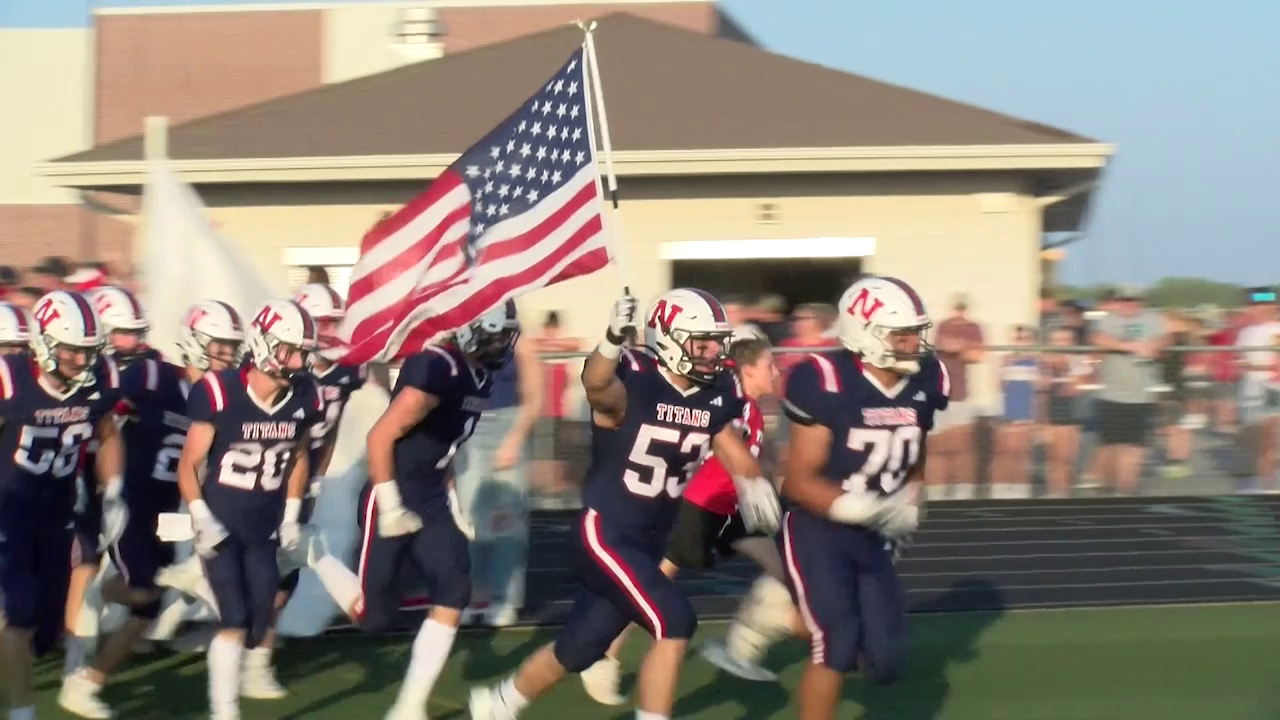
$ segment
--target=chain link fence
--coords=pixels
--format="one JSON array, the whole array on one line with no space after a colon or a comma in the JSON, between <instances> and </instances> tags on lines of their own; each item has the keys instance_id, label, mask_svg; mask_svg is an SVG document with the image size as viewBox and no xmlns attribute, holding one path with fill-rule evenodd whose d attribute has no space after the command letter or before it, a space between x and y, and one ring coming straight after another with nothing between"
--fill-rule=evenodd
<instances>
[{"instance_id":1,"label":"chain link fence","mask_svg":"<svg viewBox=\"0 0 1280 720\"><path fill-rule=\"evenodd\" d=\"M1149 359L1129 358L1131 373L1109 367L1108 354L1091 347L999 347L990 347L983 362L967 367L970 384L995 389L953 403L953 410L940 415L930 438L927 477L930 497L999 499L1117 495L1204 495L1270 491L1280 487L1276 477L1276 449L1280 435L1280 371L1241 370L1239 348L1173 347ZM579 491L589 458L590 424L577 379L585 353L544 355L549 405L535 431L528 477L536 509L571 509L579 506ZM786 458L785 421L774 398L761 403L767 413L771 458ZM990 383L974 382L980 373L991 373ZM778 349L778 354L819 351Z\"/></svg>"}]
</instances>

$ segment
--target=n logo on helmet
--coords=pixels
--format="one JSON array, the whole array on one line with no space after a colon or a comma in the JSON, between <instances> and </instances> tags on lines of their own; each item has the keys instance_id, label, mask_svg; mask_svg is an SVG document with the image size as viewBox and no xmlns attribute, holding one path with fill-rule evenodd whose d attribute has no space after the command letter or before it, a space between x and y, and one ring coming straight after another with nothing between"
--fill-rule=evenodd
<instances>
[{"instance_id":1,"label":"n logo on helmet","mask_svg":"<svg viewBox=\"0 0 1280 720\"><path fill-rule=\"evenodd\" d=\"M871 296L869 289L864 288L860 292L851 302L846 311L851 315L862 320L864 322L870 322L872 317L885 304L879 299Z\"/></svg>"},{"instance_id":2,"label":"n logo on helmet","mask_svg":"<svg viewBox=\"0 0 1280 720\"><path fill-rule=\"evenodd\" d=\"M675 319L684 310L681 306L670 303L663 299L659 299L656 303L651 316L648 321L648 327L658 329L669 330Z\"/></svg>"},{"instance_id":3,"label":"n logo on helmet","mask_svg":"<svg viewBox=\"0 0 1280 720\"><path fill-rule=\"evenodd\" d=\"M190 309L184 321L185 327L195 328L199 321L207 315L207 311L203 308L197 306Z\"/></svg>"},{"instance_id":4,"label":"n logo on helmet","mask_svg":"<svg viewBox=\"0 0 1280 720\"><path fill-rule=\"evenodd\" d=\"M60 311L52 299L47 299L37 307L34 312L34 316L38 322L42 332L47 330L52 323L61 317Z\"/></svg>"},{"instance_id":5,"label":"n logo on helmet","mask_svg":"<svg viewBox=\"0 0 1280 720\"><path fill-rule=\"evenodd\" d=\"M283 319L281 315L269 306L265 306L258 314L253 321L253 326L257 328L264 334L270 333L274 325Z\"/></svg>"}]
</instances>

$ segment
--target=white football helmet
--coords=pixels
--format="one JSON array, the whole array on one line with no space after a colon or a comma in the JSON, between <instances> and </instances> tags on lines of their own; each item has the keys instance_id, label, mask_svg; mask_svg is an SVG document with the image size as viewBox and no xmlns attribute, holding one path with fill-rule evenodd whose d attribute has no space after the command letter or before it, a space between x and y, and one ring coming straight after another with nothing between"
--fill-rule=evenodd
<instances>
[{"instance_id":1,"label":"white football helmet","mask_svg":"<svg viewBox=\"0 0 1280 720\"><path fill-rule=\"evenodd\" d=\"M71 391L93 383L93 369L105 340L101 323L89 302L83 295L69 291L57 290L44 295L35 303L33 315L35 323L30 339L30 346L37 365L43 372L58 376ZM57 352L60 348L86 352L86 362L83 368L75 367L69 375L60 366Z\"/></svg>"},{"instance_id":2,"label":"white football helmet","mask_svg":"<svg viewBox=\"0 0 1280 720\"><path fill-rule=\"evenodd\" d=\"M345 351L345 344L336 333L337 326L345 317L345 301L330 285L314 283L302 287L294 299L317 323L317 336L319 351L314 355L330 361L337 360Z\"/></svg>"},{"instance_id":3,"label":"white football helmet","mask_svg":"<svg viewBox=\"0 0 1280 720\"><path fill-rule=\"evenodd\" d=\"M492 309L471 323L457 330L454 334L454 339L458 347L478 364L491 368L499 367L506 362L519 335L519 325L514 300L509 300L502 305Z\"/></svg>"},{"instance_id":4,"label":"white football helmet","mask_svg":"<svg viewBox=\"0 0 1280 720\"><path fill-rule=\"evenodd\" d=\"M874 276L858 280L847 289L840 299L837 326L837 336L845 347L861 356L865 363L905 375L916 374L920 369L920 360L933 352L926 335L933 325L923 301L913 288L903 281L892 277ZM918 345L910 350L903 348L904 343L913 344L912 338L918 338Z\"/></svg>"},{"instance_id":5,"label":"white football helmet","mask_svg":"<svg viewBox=\"0 0 1280 720\"><path fill-rule=\"evenodd\" d=\"M0 302L0 346L29 346L30 338L31 321L25 310L15 305L5 302Z\"/></svg>"},{"instance_id":6,"label":"white football helmet","mask_svg":"<svg viewBox=\"0 0 1280 720\"><path fill-rule=\"evenodd\" d=\"M670 372L701 382L709 382L723 370L731 331L724 308L716 298L701 289L679 288L663 293L650 308L644 330L644 344ZM713 341L713 355L695 351L697 341Z\"/></svg>"},{"instance_id":7,"label":"white football helmet","mask_svg":"<svg viewBox=\"0 0 1280 720\"><path fill-rule=\"evenodd\" d=\"M115 286L99 286L86 293L102 322L107 339L103 352L116 355L118 360L125 363L141 354L145 347L145 334L150 328L149 323L144 314L141 305L135 296L125 289ZM139 335L136 350L127 354L116 350L111 340L111 335L117 332L133 333Z\"/></svg>"},{"instance_id":8,"label":"white football helmet","mask_svg":"<svg viewBox=\"0 0 1280 720\"><path fill-rule=\"evenodd\" d=\"M232 344L237 348L229 364L238 364L243 354L242 345L244 338L243 324L237 311L226 303L215 300L205 300L191 306L184 315L179 334L179 345L186 365L202 371L210 369L209 344L218 341Z\"/></svg>"},{"instance_id":9,"label":"white football helmet","mask_svg":"<svg viewBox=\"0 0 1280 720\"><path fill-rule=\"evenodd\" d=\"M276 377L289 377L293 374L284 364L285 357L281 353L282 349L293 348L308 354L316 350L318 343L316 325L311 315L293 300L270 300L260 308L254 317L247 334L246 345L254 364L260 371Z\"/></svg>"}]
</instances>

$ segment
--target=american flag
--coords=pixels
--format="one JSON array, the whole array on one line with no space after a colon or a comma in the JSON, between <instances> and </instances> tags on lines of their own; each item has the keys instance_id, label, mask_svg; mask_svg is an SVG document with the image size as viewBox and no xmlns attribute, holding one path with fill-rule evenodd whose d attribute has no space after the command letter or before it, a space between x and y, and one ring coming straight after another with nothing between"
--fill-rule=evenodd
<instances>
[{"instance_id":1,"label":"american flag","mask_svg":"<svg viewBox=\"0 0 1280 720\"><path fill-rule=\"evenodd\" d=\"M360 257L352 273L347 313L340 333L350 341L343 363L397 360L420 350L440 333L455 330L512 297L603 268L609 260L602 219L602 195L589 124L583 49L577 50L540 91L442 173L421 195L378 223L363 238Z\"/></svg>"}]
</instances>

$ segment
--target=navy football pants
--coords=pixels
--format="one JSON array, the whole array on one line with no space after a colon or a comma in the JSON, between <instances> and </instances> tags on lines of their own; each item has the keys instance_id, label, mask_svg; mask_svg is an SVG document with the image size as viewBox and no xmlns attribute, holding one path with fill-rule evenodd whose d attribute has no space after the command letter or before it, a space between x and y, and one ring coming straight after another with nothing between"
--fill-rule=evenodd
<instances>
[{"instance_id":1,"label":"navy football pants","mask_svg":"<svg viewBox=\"0 0 1280 720\"><path fill-rule=\"evenodd\" d=\"M555 656L563 667L570 672L581 672L603 657L614 639L632 622L644 627L655 639L690 639L697 628L696 614L683 591L659 570L664 544L610 526L594 509L587 509L580 515L574 535L574 571L583 587L576 599L555 642Z\"/></svg>"},{"instance_id":2,"label":"navy football pants","mask_svg":"<svg viewBox=\"0 0 1280 720\"><path fill-rule=\"evenodd\" d=\"M811 635L811 661L844 673L856 670L860 655L866 663L864 670L873 682L890 683L898 678L905 657L907 638L905 594L893 566L892 549L881 536L870 530L837 524L829 520L789 512L784 515L782 530L778 537L788 576L788 585L805 624Z\"/></svg>"},{"instance_id":3,"label":"navy football pants","mask_svg":"<svg viewBox=\"0 0 1280 720\"><path fill-rule=\"evenodd\" d=\"M205 573L219 606L219 627L223 629L236 629L246 631L245 647L252 649L262 641L274 619L275 599L280 580L277 562L278 541L273 539L245 542L232 535L218 546L213 557L203 559Z\"/></svg>"},{"instance_id":4,"label":"navy football pants","mask_svg":"<svg viewBox=\"0 0 1280 720\"><path fill-rule=\"evenodd\" d=\"M366 487L362 496L362 511L360 515L363 538L357 561L358 574L363 588L364 608L358 620L361 629L372 632L384 631L394 623L401 603L407 567L410 562L426 580L431 603L440 607L462 610L469 606L471 594L469 542L457 527L446 505L431 512L418 511L423 522L423 529L413 534L387 538L377 533L377 502L370 488Z\"/></svg>"},{"instance_id":5,"label":"navy football pants","mask_svg":"<svg viewBox=\"0 0 1280 720\"><path fill-rule=\"evenodd\" d=\"M0 585L7 624L15 628L34 631L34 650L38 657L54 648L63 631L67 596L73 557L74 533L67 525L68 518L59 519L14 507L13 511L0 513Z\"/></svg>"}]
</instances>

